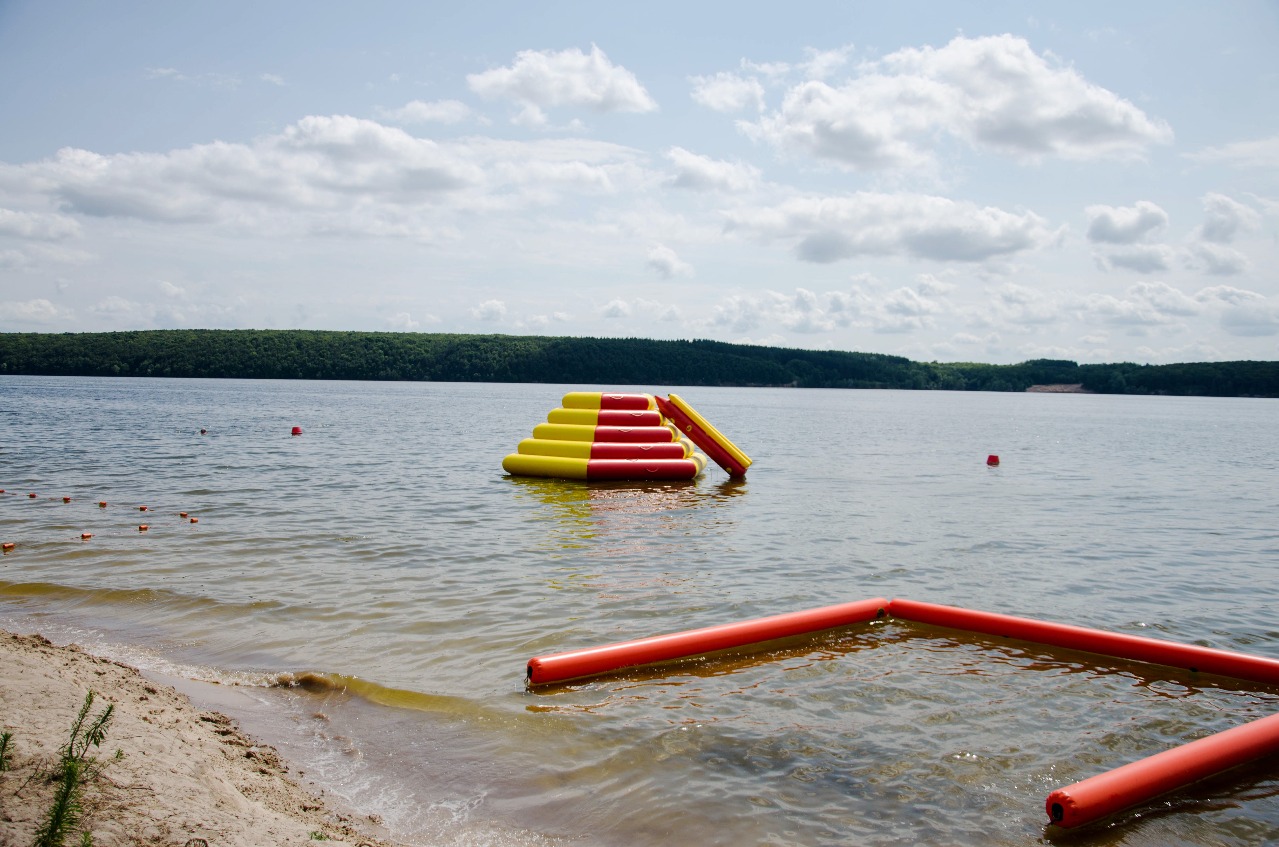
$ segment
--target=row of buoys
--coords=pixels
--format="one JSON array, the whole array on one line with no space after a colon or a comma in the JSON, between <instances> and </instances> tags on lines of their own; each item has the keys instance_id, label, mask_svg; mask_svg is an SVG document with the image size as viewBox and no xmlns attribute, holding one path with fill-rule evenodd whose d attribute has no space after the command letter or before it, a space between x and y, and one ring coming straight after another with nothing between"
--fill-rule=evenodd
<instances>
[{"instance_id":1,"label":"row of buoys","mask_svg":"<svg viewBox=\"0 0 1279 847\"><path fill-rule=\"evenodd\" d=\"M888 615L898 619L1107 656L1274 685L1279 684L1279 659L1094 629L902 599L873 599L536 657L526 663L526 681L529 688L575 680L631 668L840 628ZM1279 713L1193 741L1050 792L1044 805L1051 825L1068 829L1091 824L1233 768L1279 752L1279 718Z\"/></svg>"},{"instance_id":2,"label":"row of buoys","mask_svg":"<svg viewBox=\"0 0 1279 847\"><path fill-rule=\"evenodd\" d=\"M199 524L199 518L191 515L186 511L181 511L176 514L180 519L185 520L192 524ZM2 542L0 546L0 551L7 553L15 550L17 546L15 542ZM143 522L137 526L138 532L143 533L149 532L151 525ZM85 531L80 534L79 538L83 541L91 540L94 536L92 532ZM148 505L139 505L135 509L140 512L149 512L154 513ZM101 509L105 509L110 505L106 500L99 500L96 505ZM69 496L61 496L61 503L68 504L74 499ZM27 493L27 499L39 499L40 495L34 492ZM4 489L0 488L0 495L11 494L16 492L9 492ZM60 498L47 498L53 501Z\"/></svg>"},{"instance_id":3,"label":"row of buoys","mask_svg":"<svg viewBox=\"0 0 1279 847\"><path fill-rule=\"evenodd\" d=\"M673 393L669 400L641 393L569 392L562 397L561 405L547 414L547 422L535 425L532 436L519 442L516 453L505 456L502 467L512 475L592 481L607 480L688 480L699 476L707 465L707 454L733 476L743 476L751 460Z\"/></svg>"}]
</instances>

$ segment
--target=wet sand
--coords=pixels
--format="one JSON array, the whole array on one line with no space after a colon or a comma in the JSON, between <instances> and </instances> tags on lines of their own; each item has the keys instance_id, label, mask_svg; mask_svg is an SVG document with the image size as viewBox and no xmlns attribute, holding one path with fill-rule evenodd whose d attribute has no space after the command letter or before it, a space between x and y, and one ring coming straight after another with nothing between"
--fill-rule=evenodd
<instances>
[{"instance_id":1,"label":"wet sand","mask_svg":"<svg viewBox=\"0 0 1279 847\"><path fill-rule=\"evenodd\" d=\"M395 847L377 836L379 820L344 813L302 786L273 748L257 743L220 712L198 710L186 695L145 677L133 667L90 655L74 645L59 647L41 637L0 632L0 731L11 733L7 771L0 771L0 844L30 844L49 809L54 787L43 777L64 745L88 691L94 692L93 716L110 704L115 707L102 746L89 752L106 767L83 790L81 823L70 833L66 843L80 843L83 831L91 832L93 845L189 845L193 847L246 847L313 844L318 841L374 847Z\"/></svg>"}]
</instances>

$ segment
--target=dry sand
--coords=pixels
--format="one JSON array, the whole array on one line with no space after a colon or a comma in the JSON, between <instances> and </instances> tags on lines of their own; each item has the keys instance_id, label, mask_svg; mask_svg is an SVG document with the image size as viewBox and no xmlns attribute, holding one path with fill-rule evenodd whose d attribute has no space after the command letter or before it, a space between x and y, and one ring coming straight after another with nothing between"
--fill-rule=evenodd
<instances>
[{"instance_id":1,"label":"dry sand","mask_svg":"<svg viewBox=\"0 0 1279 847\"><path fill-rule=\"evenodd\" d=\"M59 647L38 636L21 636L0 631L0 731L11 733L9 770L0 772L0 847L30 846L52 798L52 786L38 775L54 761L89 690L95 693L93 715L111 703L115 709L102 748L90 752L105 763L120 749L124 757L108 763L100 776L83 789L83 820L66 844L81 844L81 831L90 831L95 847L122 845L162 845L178 847L258 847L262 845L309 845L321 842L391 847L389 843L364 833L376 831L378 821L356 819L340 813L299 785L272 748L253 742L222 714L197 710L187 698L170 687L151 682L131 667L87 654L74 645Z\"/></svg>"}]
</instances>

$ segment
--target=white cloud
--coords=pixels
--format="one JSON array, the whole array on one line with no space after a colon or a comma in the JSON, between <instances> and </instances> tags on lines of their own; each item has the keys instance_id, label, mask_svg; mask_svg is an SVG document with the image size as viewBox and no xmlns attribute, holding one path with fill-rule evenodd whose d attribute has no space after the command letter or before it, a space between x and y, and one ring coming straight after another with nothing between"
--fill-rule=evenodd
<instances>
[{"instance_id":1,"label":"white cloud","mask_svg":"<svg viewBox=\"0 0 1279 847\"><path fill-rule=\"evenodd\" d=\"M472 316L480 320L494 322L502 320L505 316L507 312L507 308L504 302L495 299L491 299L481 303L477 306L471 309Z\"/></svg>"},{"instance_id":2,"label":"white cloud","mask_svg":"<svg viewBox=\"0 0 1279 847\"><path fill-rule=\"evenodd\" d=\"M414 100L397 109L378 109L379 116L399 124L421 124L428 123L457 124L471 117L473 111L465 104L456 100L426 101Z\"/></svg>"},{"instance_id":3,"label":"white cloud","mask_svg":"<svg viewBox=\"0 0 1279 847\"><path fill-rule=\"evenodd\" d=\"M1191 246L1190 250L1195 260L1191 267L1197 267L1212 275L1229 276L1244 273L1251 265L1246 256L1236 249L1212 242L1201 242Z\"/></svg>"},{"instance_id":4,"label":"white cloud","mask_svg":"<svg viewBox=\"0 0 1279 847\"><path fill-rule=\"evenodd\" d=\"M411 313L406 311L399 312L386 319L386 325L388 329L395 331L414 331L420 326L420 322L413 319Z\"/></svg>"},{"instance_id":5,"label":"white cloud","mask_svg":"<svg viewBox=\"0 0 1279 847\"><path fill-rule=\"evenodd\" d=\"M1264 306L1237 307L1229 309L1221 316L1221 327L1231 335L1243 337L1266 337L1279 335L1279 304L1269 304Z\"/></svg>"},{"instance_id":6,"label":"white cloud","mask_svg":"<svg viewBox=\"0 0 1279 847\"><path fill-rule=\"evenodd\" d=\"M656 244L650 250L647 257L646 265L665 279L670 279L677 276L686 277L691 277L695 275L693 267L679 258L674 250L662 244Z\"/></svg>"},{"instance_id":7,"label":"white cloud","mask_svg":"<svg viewBox=\"0 0 1279 847\"><path fill-rule=\"evenodd\" d=\"M1106 269L1117 267L1141 273L1154 273L1169 270L1178 252L1167 245L1143 245L1139 244L1111 250L1098 257L1100 265Z\"/></svg>"},{"instance_id":8,"label":"white cloud","mask_svg":"<svg viewBox=\"0 0 1279 847\"><path fill-rule=\"evenodd\" d=\"M657 109L656 103L632 72L611 62L599 47L593 44L588 55L576 47L560 51L520 51L512 65L468 75L466 79L471 90L482 97L509 99L524 106L524 120L539 123L545 122L544 110L561 106L587 108L601 112L649 112Z\"/></svg>"},{"instance_id":9,"label":"white cloud","mask_svg":"<svg viewBox=\"0 0 1279 847\"><path fill-rule=\"evenodd\" d=\"M0 301L0 320L18 323L46 324L69 315L65 310L61 309L47 299L40 298L24 301Z\"/></svg>"},{"instance_id":10,"label":"white cloud","mask_svg":"<svg viewBox=\"0 0 1279 847\"><path fill-rule=\"evenodd\" d=\"M183 297L187 294L184 289L170 282L161 280L158 284L162 294L171 298L179 298Z\"/></svg>"},{"instance_id":11,"label":"white cloud","mask_svg":"<svg viewBox=\"0 0 1279 847\"><path fill-rule=\"evenodd\" d=\"M1240 231L1256 230L1260 225L1260 216L1255 210L1219 193L1209 193L1203 197L1205 220L1198 233L1202 240L1219 244L1231 243Z\"/></svg>"},{"instance_id":12,"label":"white cloud","mask_svg":"<svg viewBox=\"0 0 1279 847\"><path fill-rule=\"evenodd\" d=\"M1133 207L1115 207L1103 205L1088 206L1085 213L1089 220L1087 236L1090 241L1118 244L1130 244L1147 239L1154 233L1166 227L1168 223L1168 216L1162 208L1149 201L1138 201Z\"/></svg>"},{"instance_id":13,"label":"white cloud","mask_svg":"<svg viewBox=\"0 0 1279 847\"><path fill-rule=\"evenodd\" d=\"M614 299L605 305L600 311L601 316L605 318L622 318L629 317L632 313L632 308L630 304L623 300L619 299Z\"/></svg>"},{"instance_id":14,"label":"white cloud","mask_svg":"<svg viewBox=\"0 0 1279 847\"><path fill-rule=\"evenodd\" d=\"M270 83L270 84L282 87L286 85L285 80L280 76L275 74L265 73L259 77L262 81Z\"/></svg>"},{"instance_id":15,"label":"white cloud","mask_svg":"<svg viewBox=\"0 0 1279 847\"><path fill-rule=\"evenodd\" d=\"M760 181L760 169L748 164L728 162L699 155L679 147L671 147L667 153L667 158L675 165L677 173L672 183L676 187L697 190L709 190L729 192L743 192L754 188Z\"/></svg>"},{"instance_id":16,"label":"white cloud","mask_svg":"<svg viewBox=\"0 0 1279 847\"><path fill-rule=\"evenodd\" d=\"M1238 306L1247 303L1253 303L1266 299L1263 295L1256 292L1224 285L1206 287L1195 294L1195 299L1202 303L1211 303L1215 302Z\"/></svg>"},{"instance_id":17,"label":"white cloud","mask_svg":"<svg viewBox=\"0 0 1279 847\"><path fill-rule=\"evenodd\" d=\"M733 73L721 72L711 77L699 76L689 79L693 86L691 94L694 101L710 109L720 112L738 112L750 110L761 113L764 108L764 88L758 80L751 78L745 78Z\"/></svg>"},{"instance_id":18,"label":"white cloud","mask_svg":"<svg viewBox=\"0 0 1279 847\"><path fill-rule=\"evenodd\" d=\"M1170 142L1173 134L1165 123L1153 119L1129 102L1033 52L1026 40L1007 35L978 38L957 37L943 48L904 49L860 68L858 76L836 87L814 79L788 90L780 110L752 124L739 124L744 131L784 149L800 151L847 168L866 170L933 167L932 144L938 132L954 135L975 147L1030 162L1049 155L1074 160L1139 158L1151 144Z\"/></svg>"},{"instance_id":19,"label":"white cloud","mask_svg":"<svg viewBox=\"0 0 1279 847\"><path fill-rule=\"evenodd\" d=\"M1015 213L929 195L860 192L846 197L796 197L773 207L725 212L729 227L764 241L779 240L794 241L796 254L805 261L828 263L860 256L902 255L939 261L982 261L995 257L1035 249L1049 243L1054 236L1043 219L1031 212Z\"/></svg>"},{"instance_id":20,"label":"white cloud","mask_svg":"<svg viewBox=\"0 0 1279 847\"><path fill-rule=\"evenodd\" d=\"M1279 135L1262 139L1235 142L1218 147L1210 147L1196 153L1186 154L1188 158L1207 163L1222 163L1242 168L1279 169Z\"/></svg>"},{"instance_id":21,"label":"white cloud","mask_svg":"<svg viewBox=\"0 0 1279 847\"><path fill-rule=\"evenodd\" d=\"M1138 327L1165 326L1177 323L1179 319L1202 314L1203 305L1179 290L1162 283L1146 283L1142 282L1129 288L1123 297L1094 293L1083 298L1081 308L1087 320L1100 320L1111 324Z\"/></svg>"},{"instance_id":22,"label":"white cloud","mask_svg":"<svg viewBox=\"0 0 1279 847\"><path fill-rule=\"evenodd\" d=\"M0 236L13 236L25 239L52 241L74 237L80 235L80 223L74 219L63 214L26 212L0 208Z\"/></svg>"}]
</instances>

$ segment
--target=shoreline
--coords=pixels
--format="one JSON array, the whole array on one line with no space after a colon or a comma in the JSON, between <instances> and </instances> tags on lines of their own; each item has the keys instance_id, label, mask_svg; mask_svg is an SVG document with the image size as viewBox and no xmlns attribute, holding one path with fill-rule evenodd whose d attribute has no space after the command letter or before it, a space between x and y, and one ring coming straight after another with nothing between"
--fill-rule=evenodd
<instances>
[{"instance_id":1,"label":"shoreline","mask_svg":"<svg viewBox=\"0 0 1279 847\"><path fill-rule=\"evenodd\" d=\"M97 847L145 844L256 847L261 844L300 845L320 841L376 847L407 847L378 836L380 820L346 813L301 784L275 749L243 733L233 720L220 712L197 708L187 694L148 677L132 666L92 655L76 645L57 646L41 635L20 635L0 629L0 731L10 734L7 770L0 770L0 844L30 844L49 808L54 788L44 780L31 778L54 762L89 691L95 693L91 714L96 716L109 704L115 707L101 747L88 752L106 767L82 791L83 820L66 841L79 844L81 831L88 831Z\"/></svg>"}]
</instances>

